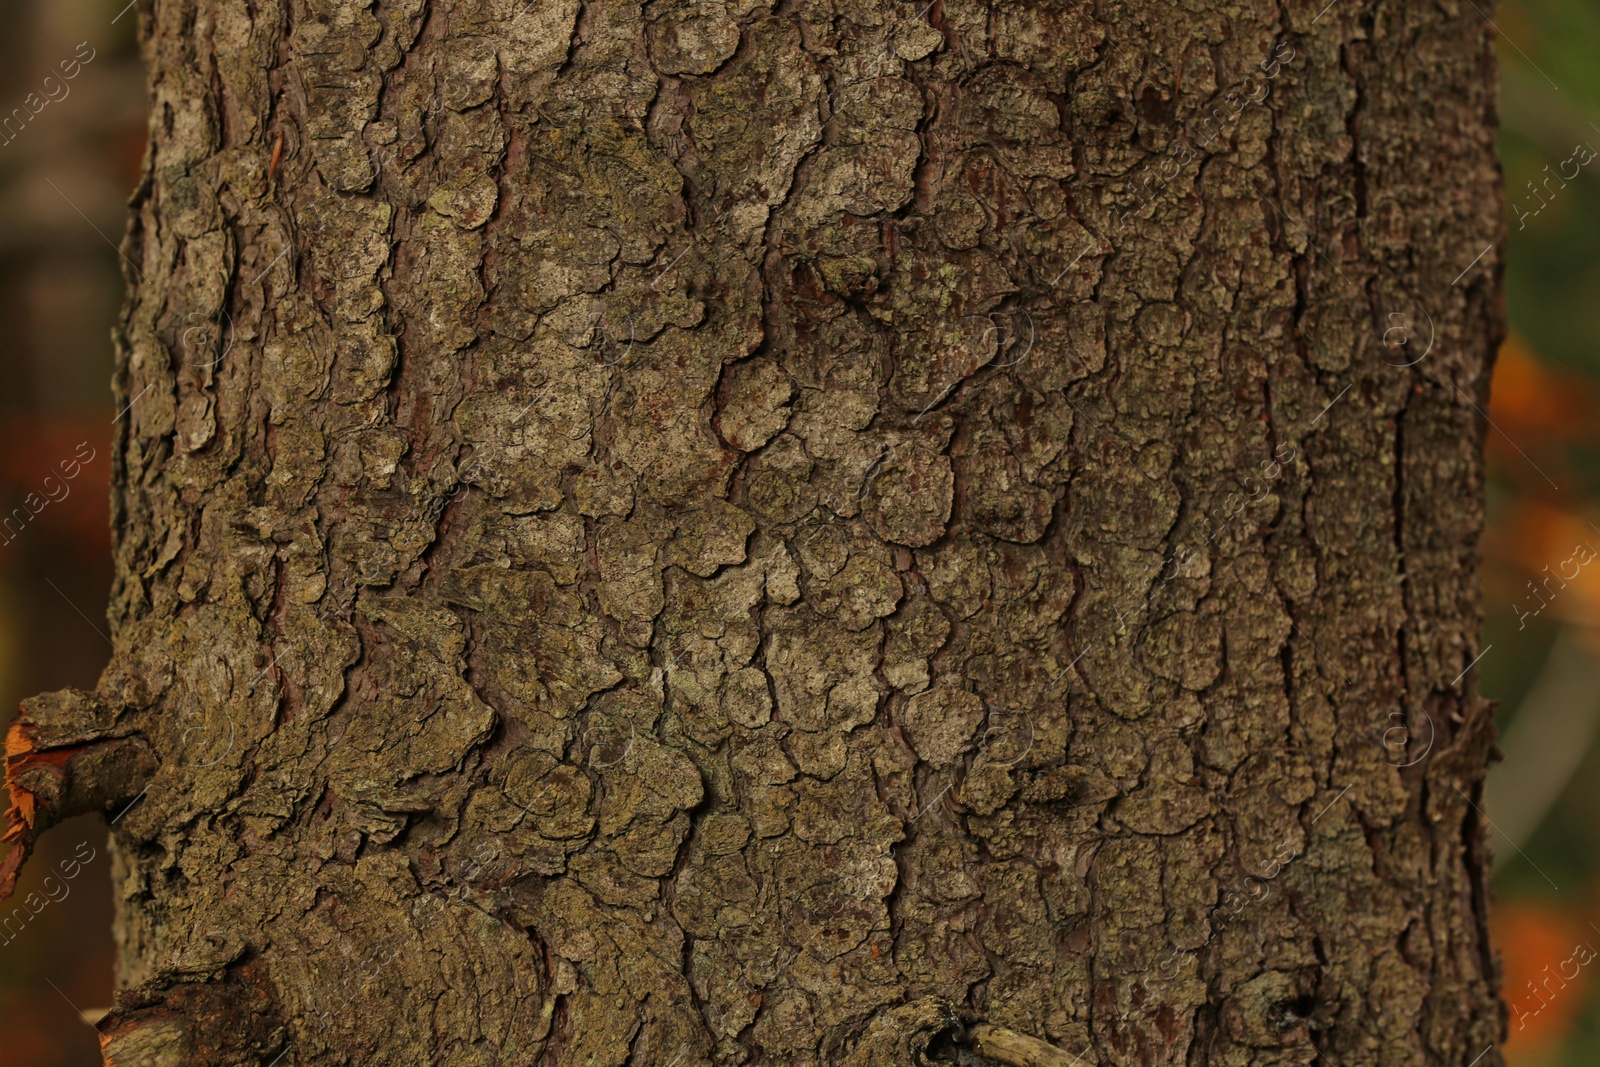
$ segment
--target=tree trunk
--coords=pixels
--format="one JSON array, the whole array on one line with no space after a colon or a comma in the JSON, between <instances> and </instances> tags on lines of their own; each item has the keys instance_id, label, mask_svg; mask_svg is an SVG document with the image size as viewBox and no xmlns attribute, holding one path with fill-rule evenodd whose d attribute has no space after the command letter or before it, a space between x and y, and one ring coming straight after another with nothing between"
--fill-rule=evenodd
<instances>
[{"instance_id":1,"label":"tree trunk","mask_svg":"<svg viewBox=\"0 0 1600 1067\"><path fill-rule=\"evenodd\" d=\"M74 809L114 815L120 999L101 1027L109 1063L322 1065L1073 1064L1495 1065L1503 1023L1488 932L1480 783L1491 746L1490 708L1476 692L1482 416L1499 319L1491 31L1471 4L1008 4L669 0L156 0L140 4L153 110L147 165L125 246L131 294L118 342L113 658L98 690L30 701L10 741L16 867L34 832Z\"/></svg>"}]
</instances>

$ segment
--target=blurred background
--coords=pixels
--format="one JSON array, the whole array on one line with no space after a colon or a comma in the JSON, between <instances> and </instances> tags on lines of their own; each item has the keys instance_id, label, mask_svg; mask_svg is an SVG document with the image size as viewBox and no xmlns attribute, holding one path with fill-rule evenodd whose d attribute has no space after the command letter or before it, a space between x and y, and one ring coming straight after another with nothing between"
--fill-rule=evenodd
<instances>
[{"instance_id":1,"label":"blurred background","mask_svg":"<svg viewBox=\"0 0 1600 1067\"><path fill-rule=\"evenodd\" d=\"M1492 771L1486 808L1494 824L1496 921L1511 1019L1507 1060L1516 1067L1565 1067L1600 1063L1600 966L1585 965L1600 947L1600 610L1600 325L1600 160L1588 165L1600 138L1600 7L1592 0L1518 0L1493 11L1502 66L1502 135L1509 223L1507 294L1512 331L1496 368L1491 405L1489 528L1485 543L1482 689L1500 703L1503 761ZM0 118L16 107L40 108L24 126L0 124L0 316L13 326L0 336L0 516L22 506L32 518L21 531L0 528L0 719L8 721L20 698L65 686L92 688L108 651L103 614L109 581L107 446L117 414L109 400L110 342L122 290L115 246L124 231L124 204L138 177L144 130L143 78L133 46L134 16L122 0L17 0L0 6ZM97 1067L96 1035L78 1014L110 1005L112 964L108 865L100 820L81 818L47 835L18 892L18 901L70 856L82 862L75 878L57 881L53 900L22 930L0 928L0 1023L5 1063L25 1067Z\"/></svg>"},{"instance_id":2,"label":"blurred background","mask_svg":"<svg viewBox=\"0 0 1600 1067\"><path fill-rule=\"evenodd\" d=\"M1600 7L1592 0L1514 0L1493 11L1502 76L1500 142L1505 173L1508 236L1506 286L1511 331L1492 380L1490 416L1501 432L1489 436L1489 527L1485 541L1483 658L1479 665L1481 689L1498 701L1503 761L1491 770L1485 804L1496 858L1494 923L1505 971L1503 997L1510 1010L1507 1062L1517 1067L1575 1067L1600 1063L1600 747L1595 742L1600 718L1600 442L1600 158Z\"/></svg>"},{"instance_id":3,"label":"blurred background","mask_svg":"<svg viewBox=\"0 0 1600 1067\"><path fill-rule=\"evenodd\" d=\"M128 0L16 0L0 5L0 120L0 175L0 320L11 325L0 337L0 516L21 507L30 520L23 529L0 527L0 720L8 723L22 697L69 686L92 688L109 651L104 616L110 576L108 521L111 347L108 335L120 307L122 285L114 246L124 231L126 201L139 176L144 136L144 80L134 45L134 11L118 16ZM110 1006L112 957L109 867L102 819L83 817L46 836L1 920L32 890L50 902L23 928L0 923L0 1060L7 1067L99 1067L98 1041L78 1011ZM61 862L91 856L70 880L62 878ZM50 869L58 875L48 888L40 883Z\"/></svg>"}]
</instances>

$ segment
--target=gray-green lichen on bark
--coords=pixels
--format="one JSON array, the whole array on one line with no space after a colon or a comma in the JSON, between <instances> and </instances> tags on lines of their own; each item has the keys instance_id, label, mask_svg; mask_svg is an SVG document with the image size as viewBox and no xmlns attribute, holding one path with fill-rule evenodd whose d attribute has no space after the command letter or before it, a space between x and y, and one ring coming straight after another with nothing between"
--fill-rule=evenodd
<instances>
[{"instance_id":1,"label":"gray-green lichen on bark","mask_svg":"<svg viewBox=\"0 0 1600 1067\"><path fill-rule=\"evenodd\" d=\"M1493 284L1449 279L1497 230L1487 26L1470 7L1216 5L738 0L155 0L140 7L154 114L126 252L138 268L119 342L114 657L94 700L120 708L154 755L143 797L115 827L122 999L105 1028L109 1062L558 1064L1036 1062L1119 1064L1463 1063L1500 1033L1475 796L1489 744L1487 709L1458 674L1474 653L1480 431L1457 389L1480 396L1498 325ZM1426 308L1434 328L1428 360L1397 369L1378 342L1389 315ZM1389 710L1438 728L1429 757L1401 769L1381 741ZM1271 861L1266 891L1230 920L1240 884Z\"/></svg>"}]
</instances>

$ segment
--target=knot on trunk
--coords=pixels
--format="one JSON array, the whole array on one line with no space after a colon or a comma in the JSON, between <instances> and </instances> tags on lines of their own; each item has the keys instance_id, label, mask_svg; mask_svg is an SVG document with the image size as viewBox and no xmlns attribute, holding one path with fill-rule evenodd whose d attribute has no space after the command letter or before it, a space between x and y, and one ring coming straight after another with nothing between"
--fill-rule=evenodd
<instances>
[{"instance_id":1,"label":"knot on trunk","mask_svg":"<svg viewBox=\"0 0 1600 1067\"><path fill-rule=\"evenodd\" d=\"M966 1026L951 1004L934 997L925 997L884 1011L874 1018L849 1055L843 1061L844 1067L936 1067L947 1064L975 1067L1092 1067L1098 1061L1087 1051L1077 1057L1037 1038L1007 1028L984 1023Z\"/></svg>"},{"instance_id":2,"label":"knot on trunk","mask_svg":"<svg viewBox=\"0 0 1600 1067\"><path fill-rule=\"evenodd\" d=\"M133 730L125 709L107 705L92 695L69 689L34 697L21 703L21 711L5 737L5 766L8 795L7 827L1 839L12 846L0 865L0 901L12 895L21 868L40 833L63 819L127 803L139 793L156 769L157 761L152 748Z\"/></svg>"},{"instance_id":3,"label":"knot on trunk","mask_svg":"<svg viewBox=\"0 0 1600 1067\"><path fill-rule=\"evenodd\" d=\"M227 966L205 980L159 980L117 994L117 1004L98 1024L104 1067L265 1067L274 1064L288 1052L288 1034L274 990L259 960L249 959L237 966Z\"/></svg>"}]
</instances>

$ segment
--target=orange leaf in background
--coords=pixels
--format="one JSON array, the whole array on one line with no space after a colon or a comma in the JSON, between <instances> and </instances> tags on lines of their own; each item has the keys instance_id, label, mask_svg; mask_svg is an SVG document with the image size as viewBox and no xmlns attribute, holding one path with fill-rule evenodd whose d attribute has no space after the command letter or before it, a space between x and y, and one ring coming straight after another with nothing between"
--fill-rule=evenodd
<instances>
[{"instance_id":1,"label":"orange leaf in background","mask_svg":"<svg viewBox=\"0 0 1600 1067\"><path fill-rule=\"evenodd\" d=\"M1600 532L1588 519L1535 499L1524 499L1500 522L1486 548L1490 554L1511 564L1516 572L1513 609L1521 617L1550 616L1600 629Z\"/></svg>"},{"instance_id":2,"label":"orange leaf in background","mask_svg":"<svg viewBox=\"0 0 1600 1067\"><path fill-rule=\"evenodd\" d=\"M1504 967L1503 999L1510 1008L1508 1051L1525 1055L1560 1041L1566 1035L1576 1014L1582 1008L1594 968L1600 967L1600 959L1584 965L1566 964L1565 973L1572 976L1572 966L1578 966L1576 976L1562 977L1563 963L1574 959L1574 950L1581 945L1600 946L1600 937L1559 909L1534 900L1500 901L1493 913L1494 934Z\"/></svg>"},{"instance_id":3,"label":"orange leaf in background","mask_svg":"<svg viewBox=\"0 0 1600 1067\"><path fill-rule=\"evenodd\" d=\"M1525 450L1532 446L1546 447L1567 443L1589 435L1596 419L1597 401L1593 384L1585 376L1543 363L1522 338L1513 332L1499 350L1491 384L1489 414L1503 433ZM1491 430L1489 436L1493 447L1504 447L1504 440Z\"/></svg>"}]
</instances>

